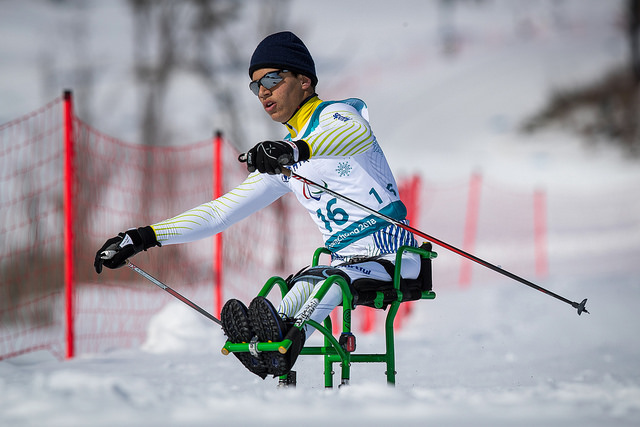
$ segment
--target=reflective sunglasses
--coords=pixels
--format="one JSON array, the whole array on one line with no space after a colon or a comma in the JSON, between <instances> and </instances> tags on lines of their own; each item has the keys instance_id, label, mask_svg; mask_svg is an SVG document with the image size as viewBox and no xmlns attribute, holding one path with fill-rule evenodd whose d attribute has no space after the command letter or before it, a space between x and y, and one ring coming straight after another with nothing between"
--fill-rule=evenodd
<instances>
[{"instance_id":1,"label":"reflective sunglasses","mask_svg":"<svg viewBox=\"0 0 640 427\"><path fill-rule=\"evenodd\" d=\"M259 91L259 87L262 86L266 89L271 89L279 83L285 78L279 75L282 73L290 72L287 70L279 70L277 71L269 72L259 79L249 83L249 87L252 92L258 97Z\"/></svg>"}]
</instances>

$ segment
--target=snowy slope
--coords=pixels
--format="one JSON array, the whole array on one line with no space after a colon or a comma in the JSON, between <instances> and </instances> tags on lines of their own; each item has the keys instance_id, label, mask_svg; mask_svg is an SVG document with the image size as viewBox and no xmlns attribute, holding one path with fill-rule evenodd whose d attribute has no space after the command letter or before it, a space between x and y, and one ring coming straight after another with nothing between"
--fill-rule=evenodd
<instances>
[{"instance_id":1,"label":"snowy slope","mask_svg":"<svg viewBox=\"0 0 640 427\"><path fill-rule=\"evenodd\" d=\"M640 420L640 345L636 330L640 316L634 303L640 299L639 235L640 201L634 190L640 180L638 163L624 161L616 150L599 146L587 148L583 142L556 129L526 138L516 131L521 120L541 106L553 88L587 81L625 58L625 44L615 27L621 2L576 0L559 2L491 1L486 8L467 6L456 16L462 32L459 55L452 57L441 56L438 40L437 2L322 1L294 1L290 9L291 28L302 36L317 59L321 95L327 98L359 96L368 102L374 130L397 173L419 172L434 183L468 178L469 172L480 169L491 179L527 189L545 185L550 196L550 277L537 283L574 301L589 298L588 313L579 317L570 306L496 274L494 280L462 290L445 283L436 283L437 300L420 302L397 337L397 388L386 387L382 366L353 366L351 387L329 390L322 388L322 363L313 356L300 357L297 389L276 390L274 380L262 381L248 373L233 357L219 354L224 339L218 327L179 302L170 302L149 327L147 342L140 349L116 350L61 362L46 354L33 354L0 363L0 426L176 426L274 424L433 425L632 426ZM3 87L3 117L13 118L41 104L26 71L34 62L14 49L11 57L4 56L3 70L17 77ZM380 343L380 335L358 336L359 351L373 351ZM13 27L44 25L48 17L34 13L34 19L14 20ZM525 37L518 29L526 16L534 23L534 37ZM6 104L25 102L17 94L22 92L34 101L15 114ZM122 5L113 2L100 11L122 20ZM258 111L243 79L241 98ZM210 134L205 127L190 141ZM127 31L126 23L119 22L118 31ZM571 206L571 195L582 204ZM594 223L587 212L598 212Z\"/></svg>"},{"instance_id":2,"label":"snowy slope","mask_svg":"<svg viewBox=\"0 0 640 427\"><path fill-rule=\"evenodd\" d=\"M637 335L629 326L637 323L637 314L619 301L637 299L640 291L636 280L599 277L589 282L564 286L557 281L546 284L578 297L590 296L592 314L579 317L570 309L505 282L487 289L474 288L463 292L444 292L433 302L425 301L397 339L397 386L394 390L385 386L383 367L357 365L352 368L352 386L331 391L322 388L322 365L320 359L306 355L298 363L299 381L296 390L275 390L273 380L262 381L247 373L232 356L224 357L217 353L223 342L217 327L176 302L159 314L143 349L87 356L65 363L33 356L0 364L1 418L6 425L84 426L89 425L245 425L256 422L272 425L281 424L278 416L309 425L324 425L328 413L338 417L341 423L381 425L396 421L409 425L559 425L635 425L640 409ZM374 351L381 342L373 336L359 336L358 346L363 351ZM608 293L598 293L605 279L616 279Z\"/></svg>"}]
</instances>

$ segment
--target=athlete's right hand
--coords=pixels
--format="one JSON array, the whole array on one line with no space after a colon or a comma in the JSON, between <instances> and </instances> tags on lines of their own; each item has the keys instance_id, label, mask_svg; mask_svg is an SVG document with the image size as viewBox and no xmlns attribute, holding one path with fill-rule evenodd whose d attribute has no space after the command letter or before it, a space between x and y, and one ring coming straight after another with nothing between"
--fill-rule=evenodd
<instances>
[{"instance_id":1,"label":"athlete's right hand","mask_svg":"<svg viewBox=\"0 0 640 427\"><path fill-rule=\"evenodd\" d=\"M107 240L103 246L97 251L94 263L94 267L97 273L101 273L103 265L108 268L115 269L123 266L128 258L142 251L154 246L162 246L157 240L154 230L149 226L144 227L134 228L120 233L116 236Z\"/></svg>"}]
</instances>

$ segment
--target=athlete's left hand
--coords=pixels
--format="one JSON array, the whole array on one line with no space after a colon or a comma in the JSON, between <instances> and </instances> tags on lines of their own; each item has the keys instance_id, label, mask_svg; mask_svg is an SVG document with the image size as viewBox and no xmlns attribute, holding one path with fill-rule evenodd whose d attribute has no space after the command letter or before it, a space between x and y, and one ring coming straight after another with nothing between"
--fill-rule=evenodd
<instances>
[{"instance_id":1,"label":"athlete's left hand","mask_svg":"<svg viewBox=\"0 0 640 427\"><path fill-rule=\"evenodd\" d=\"M264 141L251 148L245 155L240 157L241 161L246 161L248 171L253 172L257 170L262 173L273 174L278 174L282 172L282 167L291 165L300 161L308 160L310 156L310 148L308 144L302 140L296 141Z\"/></svg>"}]
</instances>

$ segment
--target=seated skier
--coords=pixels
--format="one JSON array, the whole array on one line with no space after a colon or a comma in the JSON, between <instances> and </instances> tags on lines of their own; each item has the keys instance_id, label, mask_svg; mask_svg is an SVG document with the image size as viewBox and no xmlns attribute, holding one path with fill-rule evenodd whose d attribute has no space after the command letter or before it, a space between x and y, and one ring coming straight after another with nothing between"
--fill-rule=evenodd
<instances>
[{"instance_id":1,"label":"seated skier","mask_svg":"<svg viewBox=\"0 0 640 427\"><path fill-rule=\"evenodd\" d=\"M245 181L219 199L207 202L170 219L148 226L128 230L107 241L96 255L94 267L99 274L104 267L115 268L123 266L127 258L151 247L190 242L214 235L270 204L291 191L314 219L324 239L324 244L332 253L330 268L352 281L363 278L392 281L388 266L395 263L395 252L403 245L418 246L411 233L323 192L312 189L304 182L290 178L284 169L289 169L396 220L406 222L406 209L399 197L397 184L368 121L368 111L364 102L353 98L337 101L322 101L316 93L317 78L314 61L304 43L292 32L280 32L268 36L259 43L251 58L249 67L250 87L271 119L284 125L288 133L282 140L260 142L240 157L246 162L249 174ZM290 280L291 288L277 308L266 298L256 297L248 306L236 299L228 300L221 312L223 329L230 342L282 341L297 320L305 319L305 313L311 313L310 319L321 323L343 300L339 285L334 285L314 309L314 296L328 273L316 270L299 274ZM312 329L305 324L296 334L292 347L283 355L277 352L249 353L234 353L249 370L264 379L267 375L279 376L289 372ZM414 279L420 274L420 258L417 254L404 253L401 274L403 278ZM102 253L106 249L117 253L107 260Z\"/></svg>"}]
</instances>

